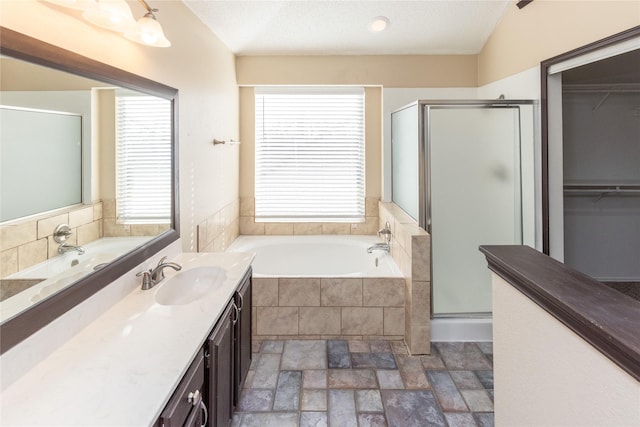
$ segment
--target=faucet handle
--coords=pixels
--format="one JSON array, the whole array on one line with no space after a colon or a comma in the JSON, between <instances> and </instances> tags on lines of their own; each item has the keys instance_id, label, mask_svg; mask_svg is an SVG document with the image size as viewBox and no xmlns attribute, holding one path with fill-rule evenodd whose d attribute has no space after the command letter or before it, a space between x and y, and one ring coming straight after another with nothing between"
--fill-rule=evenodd
<instances>
[{"instance_id":1,"label":"faucet handle","mask_svg":"<svg viewBox=\"0 0 640 427\"><path fill-rule=\"evenodd\" d=\"M136 277L138 277L142 276L142 284L141 289L143 290L147 290L153 287L153 282L151 276L151 272L149 271L141 271L137 273L136 272Z\"/></svg>"}]
</instances>

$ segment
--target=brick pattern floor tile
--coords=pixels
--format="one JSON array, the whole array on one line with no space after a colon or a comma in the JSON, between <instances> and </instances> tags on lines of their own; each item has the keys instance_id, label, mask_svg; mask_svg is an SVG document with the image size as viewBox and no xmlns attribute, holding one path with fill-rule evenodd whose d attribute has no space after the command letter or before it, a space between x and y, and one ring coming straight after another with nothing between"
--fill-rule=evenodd
<instances>
[{"instance_id":1,"label":"brick pattern floor tile","mask_svg":"<svg viewBox=\"0 0 640 427\"><path fill-rule=\"evenodd\" d=\"M409 427L413 426L490 427L494 425L493 402L493 351L491 343L432 343L430 355L410 356L403 342L376 340L289 340L257 341L253 343L253 360L232 422L232 427L269 426L322 427Z\"/></svg>"}]
</instances>

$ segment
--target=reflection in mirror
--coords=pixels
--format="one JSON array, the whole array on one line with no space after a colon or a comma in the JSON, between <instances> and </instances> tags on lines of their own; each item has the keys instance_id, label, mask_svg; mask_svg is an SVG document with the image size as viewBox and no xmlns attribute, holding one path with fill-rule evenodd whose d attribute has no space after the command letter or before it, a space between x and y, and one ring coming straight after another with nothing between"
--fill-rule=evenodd
<instances>
[{"instance_id":1,"label":"reflection in mirror","mask_svg":"<svg viewBox=\"0 0 640 427\"><path fill-rule=\"evenodd\" d=\"M0 62L1 191L0 196L1 265L0 276L0 323L13 318L32 306L47 299L171 228L173 199L172 194L172 101L8 57L2 55ZM64 247L54 239L54 229L61 224L69 224Z\"/></svg>"}]
</instances>

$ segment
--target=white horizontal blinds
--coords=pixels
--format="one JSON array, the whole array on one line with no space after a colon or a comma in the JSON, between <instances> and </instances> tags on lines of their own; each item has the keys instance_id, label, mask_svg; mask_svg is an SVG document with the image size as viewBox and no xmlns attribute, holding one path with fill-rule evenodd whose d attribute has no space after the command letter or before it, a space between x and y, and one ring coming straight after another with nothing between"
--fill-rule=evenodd
<instances>
[{"instance_id":1,"label":"white horizontal blinds","mask_svg":"<svg viewBox=\"0 0 640 427\"><path fill-rule=\"evenodd\" d=\"M153 224L170 222L172 203L172 183L171 178L172 164L171 155L172 151L171 138L171 104L168 100L150 96L123 96L117 95L116 100L116 206L117 222L125 224Z\"/></svg>"},{"instance_id":2,"label":"white horizontal blinds","mask_svg":"<svg viewBox=\"0 0 640 427\"><path fill-rule=\"evenodd\" d=\"M257 221L318 222L359 222L364 220L364 92L363 88L257 88L255 94L256 123L255 178L255 216Z\"/></svg>"}]
</instances>

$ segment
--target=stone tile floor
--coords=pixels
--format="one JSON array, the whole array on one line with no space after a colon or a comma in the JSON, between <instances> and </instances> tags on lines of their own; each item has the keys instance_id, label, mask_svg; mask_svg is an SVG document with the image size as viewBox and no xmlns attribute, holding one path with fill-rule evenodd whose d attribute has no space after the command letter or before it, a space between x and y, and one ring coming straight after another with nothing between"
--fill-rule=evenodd
<instances>
[{"instance_id":1,"label":"stone tile floor","mask_svg":"<svg viewBox=\"0 0 640 427\"><path fill-rule=\"evenodd\" d=\"M464 427L469 426L493 426L493 361L491 343L433 343L431 356L409 356L404 343L383 341L311 340L307 341L287 340L254 342L253 361L233 421L234 427L267 426L280 427L295 426L368 427L387 426L391 427L432 426Z\"/></svg>"}]
</instances>

